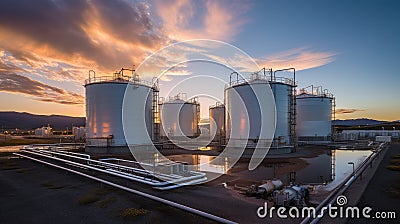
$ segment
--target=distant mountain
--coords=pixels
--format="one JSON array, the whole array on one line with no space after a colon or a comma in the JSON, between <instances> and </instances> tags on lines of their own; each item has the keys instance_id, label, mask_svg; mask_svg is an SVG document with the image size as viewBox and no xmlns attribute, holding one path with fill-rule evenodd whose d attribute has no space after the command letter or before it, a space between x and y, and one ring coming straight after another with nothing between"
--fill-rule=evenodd
<instances>
[{"instance_id":1,"label":"distant mountain","mask_svg":"<svg viewBox=\"0 0 400 224\"><path fill-rule=\"evenodd\" d=\"M380 121L371 119L363 118L361 118L359 119L338 120L334 120L333 122L333 125L338 126L361 126L372 125L376 125L388 122L386 121Z\"/></svg>"},{"instance_id":2,"label":"distant mountain","mask_svg":"<svg viewBox=\"0 0 400 224\"><path fill-rule=\"evenodd\" d=\"M65 130L68 126L70 129L72 125L77 126L85 126L85 117L74 117L58 115L36 115L24 112L23 113L17 112L0 112L0 128L3 128L4 130L8 130L17 128L23 130L31 130L40 127L49 125L55 130Z\"/></svg>"}]
</instances>

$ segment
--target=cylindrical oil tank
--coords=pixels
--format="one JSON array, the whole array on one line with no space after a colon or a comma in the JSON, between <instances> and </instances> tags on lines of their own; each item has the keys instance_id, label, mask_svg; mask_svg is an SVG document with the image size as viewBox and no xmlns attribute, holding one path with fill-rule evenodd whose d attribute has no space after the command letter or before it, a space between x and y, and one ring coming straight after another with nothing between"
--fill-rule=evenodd
<instances>
[{"instance_id":1,"label":"cylindrical oil tank","mask_svg":"<svg viewBox=\"0 0 400 224\"><path fill-rule=\"evenodd\" d=\"M219 140L220 139L225 138L225 106L222 104L215 104L217 105L210 106L209 109L210 129L210 135L211 139L215 140Z\"/></svg>"},{"instance_id":2,"label":"cylindrical oil tank","mask_svg":"<svg viewBox=\"0 0 400 224\"><path fill-rule=\"evenodd\" d=\"M145 128L141 125L134 125L131 127L138 129L134 132L148 134L151 139L152 133L152 104L153 88L144 84L136 83L134 84L130 83L129 78L113 77L97 77L86 80L85 86L86 94L86 138L87 146L111 147L116 146L126 146L127 144L124 133L122 116L124 95L127 87L132 88L132 91L127 92L129 99L134 101L140 97L147 97L145 107L130 107L129 110L144 110L145 118L136 118L142 121L145 119ZM138 138L137 142L143 141L142 140L141 134L134 135L131 135L130 138ZM127 116L124 117L125 121L132 123L130 119L137 119ZM136 142L135 139L130 139L130 142Z\"/></svg>"},{"instance_id":3,"label":"cylindrical oil tank","mask_svg":"<svg viewBox=\"0 0 400 224\"><path fill-rule=\"evenodd\" d=\"M290 123L291 109L290 108L294 106L292 95L293 91L293 84L282 82L274 81L269 83L275 98L276 114L276 126L274 139L274 143L278 145L288 145L292 144L290 134L291 136L290 129Z\"/></svg>"},{"instance_id":4,"label":"cylindrical oil tank","mask_svg":"<svg viewBox=\"0 0 400 224\"><path fill-rule=\"evenodd\" d=\"M190 138L199 136L199 112L200 106L197 100L186 101L182 99L178 96L171 98L167 101L163 102L160 106L161 122L161 137L176 138L188 137Z\"/></svg>"},{"instance_id":5,"label":"cylindrical oil tank","mask_svg":"<svg viewBox=\"0 0 400 224\"><path fill-rule=\"evenodd\" d=\"M225 117L226 137L231 143L236 141L235 145L239 144L243 145L247 140L247 147L252 147L251 144L257 144L263 142L271 142L273 137L275 109L273 99L268 81L265 79L254 79L228 86L225 90Z\"/></svg>"},{"instance_id":6,"label":"cylindrical oil tank","mask_svg":"<svg viewBox=\"0 0 400 224\"><path fill-rule=\"evenodd\" d=\"M296 128L296 133L299 141L305 141L309 142L314 141L330 141L332 121L331 122L332 111L332 107L334 99L332 95L323 94L319 94L301 93L296 98L297 123Z\"/></svg>"}]
</instances>

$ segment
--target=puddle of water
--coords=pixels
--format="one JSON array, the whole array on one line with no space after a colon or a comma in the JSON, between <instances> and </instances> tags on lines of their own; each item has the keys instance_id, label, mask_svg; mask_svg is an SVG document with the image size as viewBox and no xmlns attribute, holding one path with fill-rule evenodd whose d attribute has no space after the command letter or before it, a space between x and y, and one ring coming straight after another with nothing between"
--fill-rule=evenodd
<instances>
[{"instance_id":1,"label":"puddle of water","mask_svg":"<svg viewBox=\"0 0 400 224\"><path fill-rule=\"evenodd\" d=\"M190 165L194 165L194 170L219 174L225 174L228 172L229 168L229 158L227 157L220 157L204 155L199 155L195 154L197 155L179 155L167 156L168 159L178 162L184 162L189 164Z\"/></svg>"},{"instance_id":2,"label":"puddle of water","mask_svg":"<svg viewBox=\"0 0 400 224\"><path fill-rule=\"evenodd\" d=\"M332 150L335 152L335 156L334 167L335 174L334 178L332 182L328 184L327 188L332 188L332 189L338 185L347 177L352 174L353 170L353 166L347 163L352 162L354 163L354 168L357 169L372 153L372 151L368 150Z\"/></svg>"},{"instance_id":3,"label":"puddle of water","mask_svg":"<svg viewBox=\"0 0 400 224\"><path fill-rule=\"evenodd\" d=\"M353 167L347 163L354 162L356 169L372 152L368 150L342 150L336 149L312 158L299 158L307 163L307 165L295 171L295 182L306 184L328 184L334 186L340 183L349 175L351 175ZM172 160L184 162L194 166L197 171L202 171L219 174L225 174L229 172L229 165L230 159L227 157L220 157L204 155L175 155L166 157ZM290 183L289 172L279 172L279 170L284 170L289 168L294 169L292 168L299 164L287 163L281 163L277 164L267 164L267 167L259 167L254 171L238 171L241 172L246 172L245 177L257 180L268 179L275 177L286 183Z\"/></svg>"}]
</instances>

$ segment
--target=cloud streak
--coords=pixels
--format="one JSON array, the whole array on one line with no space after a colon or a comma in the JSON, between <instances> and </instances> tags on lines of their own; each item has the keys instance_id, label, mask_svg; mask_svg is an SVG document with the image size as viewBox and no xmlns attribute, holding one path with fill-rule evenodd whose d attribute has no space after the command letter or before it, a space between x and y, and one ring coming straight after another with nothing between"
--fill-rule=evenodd
<instances>
[{"instance_id":1,"label":"cloud streak","mask_svg":"<svg viewBox=\"0 0 400 224\"><path fill-rule=\"evenodd\" d=\"M84 100L84 97L76 93L66 91L66 90L45 84L43 83L18 74L0 74L0 90L5 92L21 94L29 96L39 101L47 102L51 102L70 105L83 104Z\"/></svg>"},{"instance_id":2,"label":"cloud streak","mask_svg":"<svg viewBox=\"0 0 400 224\"><path fill-rule=\"evenodd\" d=\"M335 112L335 113L339 115L340 114L352 114L357 112L366 111L361 109L356 109L342 108L338 108L340 109L336 109Z\"/></svg>"},{"instance_id":3,"label":"cloud streak","mask_svg":"<svg viewBox=\"0 0 400 224\"><path fill-rule=\"evenodd\" d=\"M302 70L319 67L330 63L334 61L334 57L338 53L330 52L316 51L312 50L308 47L303 47L299 48L292 49L287 51L272 55L259 58L255 60L260 64L261 67L274 68L283 68L294 67L298 70Z\"/></svg>"}]
</instances>

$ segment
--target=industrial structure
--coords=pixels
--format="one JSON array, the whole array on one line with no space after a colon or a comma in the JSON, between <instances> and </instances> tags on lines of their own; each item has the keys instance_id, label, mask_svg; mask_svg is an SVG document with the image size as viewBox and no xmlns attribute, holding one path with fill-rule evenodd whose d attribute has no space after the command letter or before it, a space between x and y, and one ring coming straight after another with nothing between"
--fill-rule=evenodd
<instances>
[{"instance_id":1,"label":"industrial structure","mask_svg":"<svg viewBox=\"0 0 400 224\"><path fill-rule=\"evenodd\" d=\"M186 138L193 138L199 136L200 132L199 128L200 114L200 105L197 98L193 98L188 100L185 93L181 93L175 96L170 97L166 100L161 98L159 106L160 107L161 123L161 136L164 140L167 139L176 139L183 140Z\"/></svg>"},{"instance_id":2,"label":"industrial structure","mask_svg":"<svg viewBox=\"0 0 400 224\"><path fill-rule=\"evenodd\" d=\"M224 144L225 140L225 107L224 105L220 103L216 103L216 104L209 107L209 111L210 129L210 136L212 141L222 144Z\"/></svg>"},{"instance_id":3,"label":"industrial structure","mask_svg":"<svg viewBox=\"0 0 400 224\"><path fill-rule=\"evenodd\" d=\"M335 137L337 141L347 141L368 140L376 140L376 137L381 136L389 136L392 138L390 139L399 140L400 138L400 130L396 130L395 129L391 130L344 130L340 133L336 133Z\"/></svg>"},{"instance_id":4,"label":"industrial structure","mask_svg":"<svg viewBox=\"0 0 400 224\"><path fill-rule=\"evenodd\" d=\"M85 138L86 128L82 126L78 127L74 126L72 128L72 135L73 135L75 139L83 139Z\"/></svg>"},{"instance_id":5,"label":"industrial structure","mask_svg":"<svg viewBox=\"0 0 400 224\"><path fill-rule=\"evenodd\" d=\"M295 136L295 109L295 68L279 70L273 72L272 69L268 70L263 69L252 74L249 80L244 79L240 79L237 73L232 73L229 85L225 90L226 120L226 137L231 141L247 141L247 148L255 147L255 145L259 144L267 146L272 143L272 148L286 148L289 153L293 147ZM275 72L286 71L293 71L293 78L277 77ZM268 133L276 124L275 134L272 139L268 139L272 134ZM266 119L276 114L276 121L274 125L272 119ZM245 135L248 130L248 139L242 139ZM236 80L232 80L233 74L236 74ZM269 129L262 133L261 128ZM266 92L270 87L272 94ZM276 112L272 111L276 106ZM248 120L241 118L248 117ZM231 131L235 129L236 133ZM244 107L240 104L244 103Z\"/></svg>"},{"instance_id":6,"label":"industrial structure","mask_svg":"<svg viewBox=\"0 0 400 224\"><path fill-rule=\"evenodd\" d=\"M315 87L312 85L301 89L296 97L297 117L296 133L299 143L315 144L328 143L331 141L332 131L332 122L335 118L335 97L326 89L323 90L321 86Z\"/></svg>"},{"instance_id":7,"label":"industrial structure","mask_svg":"<svg viewBox=\"0 0 400 224\"><path fill-rule=\"evenodd\" d=\"M42 126L41 128L36 128L35 131L35 136L40 137L47 137L53 135L53 131L51 127L50 126L50 125L46 126Z\"/></svg>"},{"instance_id":8,"label":"industrial structure","mask_svg":"<svg viewBox=\"0 0 400 224\"><path fill-rule=\"evenodd\" d=\"M275 70L263 68L259 71L251 74L248 79L240 78L238 73L234 72L230 74L230 81L224 91L224 103L218 103L209 107L210 129L209 127L211 146L225 146L229 143L233 147L245 147L251 149L257 147L272 148L271 153L288 153L294 151L298 143L305 144L312 144L329 143L333 135L332 128L332 121L335 117L335 99L332 94L320 87L309 86L296 92L296 76L294 68ZM89 71L89 79L85 80L86 98L86 148L102 148L115 150L119 147L126 149L128 145L150 145L154 143L157 147L170 148L178 147L170 142L171 139L191 142L188 138L197 138L201 134L199 125L200 119L200 105L197 98L192 98L188 100L186 94L182 93L165 99L159 96L158 82L148 82L141 80L135 70L122 68L119 72L115 72L112 76L97 76L93 70ZM278 72L291 73L290 77L276 76ZM139 106L138 102L143 102L143 106ZM126 76L123 72L130 72Z\"/></svg>"},{"instance_id":9,"label":"industrial structure","mask_svg":"<svg viewBox=\"0 0 400 224\"><path fill-rule=\"evenodd\" d=\"M138 142L142 141L140 133L148 134L153 140L157 140L158 120L158 88L157 83L150 83L140 79L133 69L126 69L122 68L119 72L114 73L113 76L97 76L93 70L89 71L89 79L85 80L86 98L86 148L88 152L93 146L93 150L110 152L111 148L116 151L120 148L127 151L127 142L124 134L122 117L123 111L123 104L124 96L129 98L130 101L139 101L145 98L146 102L145 108L141 107L132 107L130 112L135 112L136 109L139 114L144 112L145 121L147 130L140 130L140 124L132 125L132 128L138 127L136 135L130 136L130 140L135 142L136 138ZM125 121L129 123L136 122L144 119L131 116L125 116ZM131 72L129 76L124 74L124 71ZM128 87L129 89L126 96L124 95Z\"/></svg>"}]
</instances>

